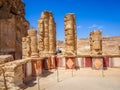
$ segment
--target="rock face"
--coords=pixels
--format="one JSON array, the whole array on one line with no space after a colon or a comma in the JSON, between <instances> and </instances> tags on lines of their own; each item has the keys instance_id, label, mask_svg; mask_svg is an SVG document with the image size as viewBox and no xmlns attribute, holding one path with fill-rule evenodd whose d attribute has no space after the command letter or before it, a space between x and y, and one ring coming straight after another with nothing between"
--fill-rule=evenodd
<instances>
[{"instance_id":1,"label":"rock face","mask_svg":"<svg viewBox=\"0 0 120 90\"><path fill-rule=\"evenodd\" d=\"M64 23L65 35L65 52L66 50L65 55L76 55L77 45L76 47L77 43L76 32L76 23L74 14L67 14L64 19Z\"/></svg>"},{"instance_id":2,"label":"rock face","mask_svg":"<svg viewBox=\"0 0 120 90\"><path fill-rule=\"evenodd\" d=\"M46 11L42 12L42 14L40 20L38 22L38 30L39 34L37 35L39 35L38 40L39 56L43 56L54 55L56 51L56 26L52 13L47 11Z\"/></svg>"},{"instance_id":3,"label":"rock face","mask_svg":"<svg viewBox=\"0 0 120 90\"><path fill-rule=\"evenodd\" d=\"M100 30L95 30L91 32L90 33L90 51L92 55L102 55L102 34Z\"/></svg>"},{"instance_id":4,"label":"rock face","mask_svg":"<svg viewBox=\"0 0 120 90\"><path fill-rule=\"evenodd\" d=\"M118 46L119 50L119 56L120 54L120 45Z\"/></svg>"},{"instance_id":5,"label":"rock face","mask_svg":"<svg viewBox=\"0 0 120 90\"><path fill-rule=\"evenodd\" d=\"M120 46L120 36L115 36L113 37L102 37L102 54L105 55L119 55L120 53L119 44ZM78 39L77 40L77 54L80 55L90 55L90 43L89 38L80 38ZM59 49L62 50L63 54L64 52L65 46L64 48L65 43L62 41L57 41L58 44L56 45L61 48Z\"/></svg>"},{"instance_id":6,"label":"rock face","mask_svg":"<svg viewBox=\"0 0 120 90\"><path fill-rule=\"evenodd\" d=\"M15 59L20 59L22 55L22 37L27 35L27 31L29 27L29 24L24 17L25 13L24 8L25 5L24 4L21 0L0 0L0 54L11 54L13 55Z\"/></svg>"},{"instance_id":7,"label":"rock face","mask_svg":"<svg viewBox=\"0 0 120 90\"><path fill-rule=\"evenodd\" d=\"M80 38L82 39L78 39L77 42L77 54L80 55L90 55L90 42L88 38Z\"/></svg>"}]
</instances>

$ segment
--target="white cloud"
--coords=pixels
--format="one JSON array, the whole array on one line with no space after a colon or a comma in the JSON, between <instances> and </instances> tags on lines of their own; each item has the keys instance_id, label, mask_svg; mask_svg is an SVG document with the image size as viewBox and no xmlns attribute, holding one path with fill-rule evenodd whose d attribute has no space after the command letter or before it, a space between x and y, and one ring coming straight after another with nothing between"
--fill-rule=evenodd
<instances>
[{"instance_id":1,"label":"white cloud","mask_svg":"<svg viewBox=\"0 0 120 90\"><path fill-rule=\"evenodd\" d=\"M103 27L104 26L99 26L98 29L102 29Z\"/></svg>"},{"instance_id":2,"label":"white cloud","mask_svg":"<svg viewBox=\"0 0 120 90\"><path fill-rule=\"evenodd\" d=\"M77 28L78 29L82 28L82 25L78 25Z\"/></svg>"},{"instance_id":3,"label":"white cloud","mask_svg":"<svg viewBox=\"0 0 120 90\"><path fill-rule=\"evenodd\" d=\"M103 29L103 25L100 25L94 24L88 27L90 29Z\"/></svg>"},{"instance_id":4,"label":"white cloud","mask_svg":"<svg viewBox=\"0 0 120 90\"><path fill-rule=\"evenodd\" d=\"M88 27L89 28L94 28L98 26L99 25L94 24Z\"/></svg>"}]
</instances>

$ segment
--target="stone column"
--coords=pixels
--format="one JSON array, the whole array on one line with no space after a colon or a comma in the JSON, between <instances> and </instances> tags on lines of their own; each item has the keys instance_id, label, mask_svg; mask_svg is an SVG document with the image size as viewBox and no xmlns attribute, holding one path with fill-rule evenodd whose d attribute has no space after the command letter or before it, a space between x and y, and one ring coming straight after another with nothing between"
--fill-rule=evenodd
<instances>
[{"instance_id":1,"label":"stone column","mask_svg":"<svg viewBox=\"0 0 120 90\"><path fill-rule=\"evenodd\" d=\"M31 40L30 42L30 37L28 35L27 37L23 37L22 40L22 58L27 58L31 56L31 49L30 44Z\"/></svg>"},{"instance_id":2,"label":"stone column","mask_svg":"<svg viewBox=\"0 0 120 90\"><path fill-rule=\"evenodd\" d=\"M43 12L44 22L44 52L47 53L49 52L49 13L47 12Z\"/></svg>"},{"instance_id":3,"label":"stone column","mask_svg":"<svg viewBox=\"0 0 120 90\"><path fill-rule=\"evenodd\" d=\"M90 33L90 51L92 55L102 55L102 32L99 30L95 30L91 32Z\"/></svg>"},{"instance_id":4,"label":"stone column","mask_svg":"<svg viewBox=\"0 0 120 90\"><path fill-rule=\"evenodd\" d=\"M64 19L64 23L65 35L65 52L66 50L65 55L76 55L76 51L77 49L76 44L77 46L77 42L76 39L77 41L76 36L76 25L75 18L74 14L67 14Z\"/></svg>"},{"instance_id":5,"label":"stone column","mask_svg":"<svg viewBox=\"0 0 120 90\"><path fill-rule=\"evenodd\" d=\"M38 47L39 51L39 55L40 57L44 49L44 23L42 19L38 21L38 36L39 34L38 39Z\"/></svg>"},{"instance_id":6,"label":"stone column","mask_svg":"<svg viewBox=\"0 0 120 90\"><path fill-rule=\"evenodd\" d=\"M49 17L50 15L49 20L49 52L51 55L55 54L56 50L56 25L54 21L54 19L52 15L52 13L48 13L50 14Z\"/></svg>"},{"instance_id":7,"label":"stone column","mask_svg":"<svg viewBox=\"0 0 120 90\"><path fill-rule=\"evenodd\" d=\"M31 46L30 44L31 48L31 57L38 57L38 53L37 40L37 31L35 30L28 30L28 37L29 35L31 42Z\"/></svg>"},{"instance_id":8,"label":"stone column","mask_svg":"<svg viewBox=\"0 0 120 90\"><path fill-rule=\"evenodd\" d=\"M39 19L38 24L39 38L38 43L39 47L38 45L39 49L39 56L43 57L46 56L52 55L55 54L56 50L56 26L54 20L54 19L51 12L46 11L42 12L42 14L40 20Z\"/></svg>"}]
</instances>

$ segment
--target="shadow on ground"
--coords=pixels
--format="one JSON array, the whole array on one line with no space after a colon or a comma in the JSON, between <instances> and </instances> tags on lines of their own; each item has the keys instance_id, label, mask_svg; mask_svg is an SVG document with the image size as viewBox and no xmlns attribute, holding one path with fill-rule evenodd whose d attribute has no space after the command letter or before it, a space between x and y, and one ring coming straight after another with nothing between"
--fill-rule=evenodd
<instances>
[{"instance_id":1,"label":"shadow on ground","mask_svg":"<svg viewBox=\"0 0 120 90\"><path fill-rule=\"evenodd\" d=\"M19 87L23 89L21 90L23 90L29 87L33 87L38 83L34 82L36 81L36 77L31 77L31 81L30 79L29 82L25 81L27 82L23 82L25 83Z\"/></svg>"},{"instance_id":2,"label":"shadow on ground","mask_svg":"<svg viewBox=\"0 0 120 90\"><path fill-rule=\"evenodd\" d=\"M23 83L25 84L20 86L20 88L24 89L22 90L29 88L27 87L31 88L29 87L33 87L37 84L36 79L37 81L37 77L31 77L31 80L29 80ZM43 70L43 72L40 76L40 77L45 78L51 74L52 74L54 73L48 70ZM29 82L28 83L28 81L29 81ZM44 89L43 88L43 90L44 90Z\"/></svg>"},{"instance_id":3,"label":"shadow on ground","mask_svg":"<svg viewBox=\"0 0 120 90\"><path fill-rule=\"evenodd\" d=\"M54 73L48 70L43 70L43 72L40 76L44 78L50 75L51 74L52 74Z\"/></svg>"}]
</instances>

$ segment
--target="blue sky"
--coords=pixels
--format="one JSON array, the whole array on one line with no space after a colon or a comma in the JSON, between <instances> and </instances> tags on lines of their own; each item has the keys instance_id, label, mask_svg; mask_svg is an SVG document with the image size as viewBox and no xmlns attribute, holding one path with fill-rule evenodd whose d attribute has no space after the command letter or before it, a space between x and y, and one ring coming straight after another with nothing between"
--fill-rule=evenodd
<instances>
[{"instance_id":1,"label":"blue sky","mask_svg":"<svg viewBox=\"0 0 120 90\"><path fill-rule=\"evenodd\" d=\"M38 21L40 18L41 13L46 10L54 12L53 13L56 24L57 36L57 40L64 40L64 16L68 13L74 13L76 17L77 33L77 38L84 38L89 37L90 30L91 31L97 29L98 29L102 30L103 34L103 36L120 36L120 0L24 0L22 1L26 4L25 8L26 12L25 18L30 22L32 28L33 27L36 29L38 29Z\"/></svg>"}]
</instances>

